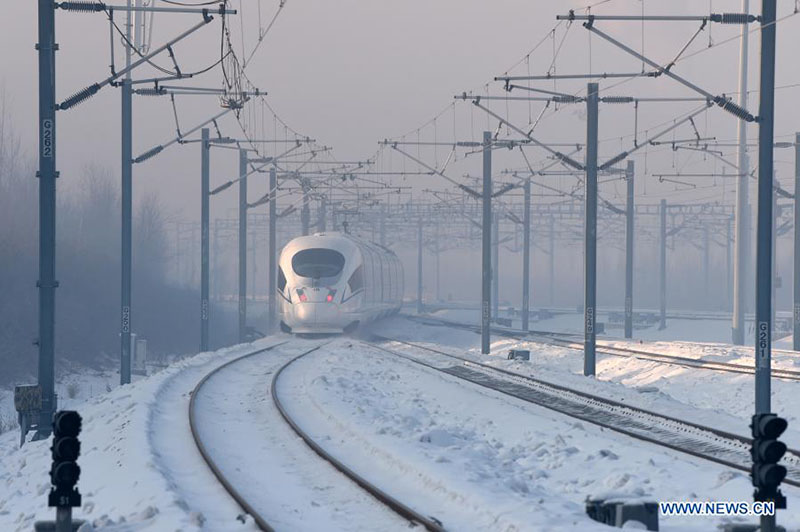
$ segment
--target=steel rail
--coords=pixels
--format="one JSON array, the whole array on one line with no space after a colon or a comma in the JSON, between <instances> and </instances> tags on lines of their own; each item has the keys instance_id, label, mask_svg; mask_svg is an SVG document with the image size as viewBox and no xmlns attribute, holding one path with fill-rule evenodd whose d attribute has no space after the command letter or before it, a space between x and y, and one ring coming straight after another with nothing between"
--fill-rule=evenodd
<instances>
[{"instance_id":1,"label":"steel rail","mask_svg":"<svg viewBox=\"0 0 800 532\"><path fill-rule=\"evenodd\" d=\"M432 517L425 516L402 503L371 483L333 456L320 445L306 432L300 426L288 413L277 392L278 382L284 371L295 362L318 348L298 355L280 367L274 375L271 384L271 395L274 403L282 417L292 429L314 452L355 483L393 511L407 519L412 523L419 524L432 532L444 532L445 530L441 522Z\"/></svg>"},{"instance_id":2,"label":"steel rail","mask_svg":"<svg viewBox=\"0 0 800 532\"><path fill-rule=\"evenodd\" d=\"M199 435L196 412L196 399L203 386L216 374L235 363L259 354L270 351L289 342L285 341L267 347L256 350L234 359L216 368L201 379L192 391L189 406L189 420L192 436L196 446L206 464L223 487L239 506L249 515L253 518L257 526L262 530L268 532L275 531L269 524L239 492L222 472L208 451Z\"/></svg>"},{"instance_id":3,"label":"steel rail","mask_svg":"<svg viewBox=\"0 0 800 532\"><path fill-rule=\"evenodd\" d=\"M603 345L599 344L596 352L606 355L652 361L692 368L751 375L755 373L754 368L748 365L725 362L710 361L674 355L670 355L616 346ZM526 333L522 331L511 331L493 327L492 332L498 335L523 341L526 337L545 338L547 343L569 348L583 350L583 344L565 338L579 336L573 333L562 333L547 331L530 330ZM800 371L772 368L773 377L787 380L800 381ZM475 331L479 330L476 326L435 318L426 317L423 319L449 326ZM406 316L412 319L419 319L411 316Z\"/></svg>"},{"instance_id":4,"label":"steel rail","mask_svg":"<svg viewBox=\"0 0 800 532\"><path fill-rule=\"evenodd\" d=\"M747 448L753 443L751 439L721 430L675 418L564 386L552 383L478 362L433 348L401 340L374 335L377 340L396 342L453 359L463 364L480 368L480 373L493 372L501 374L506 382L514 382L510 379L518 380L528 385L547 390L551 394L574 395L588 403L603 406L611 413L627 410L639 417L648 417L663 420L663 425L676 425L711 434L718 442L727 440L734 447ZM489 382L470 377L462 368L445 369L412 356L397 352L372 342L368 342L369 346L452 377L481 386L502 394L564 414L631 437L742 471L750 472L750 465L745 465L682 445L668 442L661 438L630 430L615 424L602 421L596 416L579 414L560 407L554 401L539 401L497 386ZM793 468L789 470L795 473L795 478L786 478L783 482L800 488L800 450L788 449L786 457L791 457Z\"/></svg>"},{"instance_id":5,"label":"steel rail","mask_svg":"<svg viewBox=\"0 0 800 532\"><path fill-rule=\"evenodd\" d=\"M602 352L611 356L617 356L662 362L688 367L752 375L755 371L753 367L747 365L728 362L720 362L697 359L675 355L669 355L615 346L602 346ZM774 377L789 380L800 381L800 371L773 368L772 372ZM550 338L554 342L560 342L565 345L575 348L578 344L553 337L543 333L534 333L534 335Z\"/></svg>"}]
</instances>

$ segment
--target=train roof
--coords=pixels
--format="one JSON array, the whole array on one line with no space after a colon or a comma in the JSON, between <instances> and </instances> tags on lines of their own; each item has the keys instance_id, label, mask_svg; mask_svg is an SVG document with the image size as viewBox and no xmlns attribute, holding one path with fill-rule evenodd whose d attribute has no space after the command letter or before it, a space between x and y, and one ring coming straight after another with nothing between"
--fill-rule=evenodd
<instances>
[{"instance_id":1,"label":"train roof","mask_svg":"<svg viewBox=\"0 0 800 532\"><path fill-rule=\"evenodd\" d=\"M284 250L292 248L297 250L311 247L346 246L351 245L358 248L370 248L374 251L380 251L395 256L395 252L387 247L349 234L335 231L327 231L305 236L297 237L288 242L284 248Z\"/></svg>"}]
</instances>

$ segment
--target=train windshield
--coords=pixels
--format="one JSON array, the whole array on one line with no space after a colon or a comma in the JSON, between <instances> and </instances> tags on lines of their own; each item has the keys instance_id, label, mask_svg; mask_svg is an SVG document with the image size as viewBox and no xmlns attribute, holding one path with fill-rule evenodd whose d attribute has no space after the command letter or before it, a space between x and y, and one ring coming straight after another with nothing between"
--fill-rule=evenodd
<instances>
[{"instance_id":1,"label":"train windshield","mask_svg":"<svg viewBox=\"0 0 800 532\"><path fill-rule=\"evenodd\" d=\"M312 248L298 251L292 258L292 267L297 276L316 279L334 277L340 275L345 263L345 258L341 253L335 250L323 248Z\"/></svg>"}]
</instances>

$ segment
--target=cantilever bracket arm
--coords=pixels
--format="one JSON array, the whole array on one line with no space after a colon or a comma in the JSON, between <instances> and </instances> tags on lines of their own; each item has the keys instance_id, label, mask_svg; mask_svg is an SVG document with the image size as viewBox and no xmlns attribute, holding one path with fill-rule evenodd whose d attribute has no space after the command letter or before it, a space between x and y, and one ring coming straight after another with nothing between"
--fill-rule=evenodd
<instances>
[{"instance_id":1,"label":"cantilever bracket arm","mask_svg":"<svg viewBox=\"0 0 800 532\"><path fill-rule=\"evenodd\" d=\"M626 211L623 209L617 207L607 199L600 197L599 198L602 204L606 209L616 214L621 215L625 215Z\"/></svg>"},{"instance_id":2,"label":"cantilever bracket arm","mask_svg":"<svg viewBox=\"0 0 800 532\"><path fill-rule=\"evenodd\" d=\"M747 24L761 20L761 17L746 13L725 13L719 14L713 13L709 15L598 15L588 14L584 15L576 14L574 9L570 9L567 15L557 15L555 20L566 20L572 22L577 20L596 21L606 20L607 21L655 21L666 22L670 21L677 22L693 21L710 22L726 24Z\"/></svg>"},{"instance_id":3,"label":"cantilever bracket arm","mask_svg":"<svg viewBox=\"0 0 800 532\"><path fill-rule=\"evenodd\" d=\"M710 101L705 106L694 112L663 130L650 137L644 141L639 143L629 150L624 151L613 157L598 167L598 170L605 170L617 163L626 158L632 153L640 149L656 139L661 137L683 124L693 119L697 115L703 112L712 105Z\"/></svg>"},{"instance_id":4,"label":"cantilever bracket arm","mask_svg":"<svg viewBox=\"0 0 800 532\"><path fill-rule=\"evenodd\" d=\"M721 95L714 95L705 90L684 78L672 72L669 68L662 66L598 29L592 24L584 23L585 28L639 60L644 62L655 69L659 73L669 77L681 84L700 94L723 109L743 120L750 122L756 121L758 119L746 109L734 103L727 98Z\"/></svg>"},{"instance_id":5,"label":"cantilever bracket arm","mask_svg":"<svg viewBox=\"0 0 800 532\"><path fill-rule=\"evenodd\" d=\"M324 150L318 151L312 151L307 159L302 161L290 161L300 165L293 169L279 165L276 161L275 167L283 172L287 175L298 175L303 168L309 164Z\"/></svg>"},{"instance_id":6,"label":"cantilever bracket arm","mask_svg":"<svg viewBox=\"0 0 800 532\"><path fill-rule=\"evenodd\" d=\"M519 187L519 185L517 184L510 183L505 185L498 190L491 194L491 198L496 198Z\"/></svg>"},{"instance_id":7,"label":"cantilever bracket arm","mask_svg":"<svg viewBox=\"0 0 800 532\"><path fill-rule=\"evenodd\" d=\"M561 161L557 159L539 169L535 171L527 156L521 146L519 146L521 154L527 165L531 175L545 175L545 172L554 166L561 163ZM575 154L581 150L581 145L576 145L576 149L566 155L571 156Z\"/></svg>"},{"instance_id":8,"label":"cantilever bracket arm","mask_svg":"<svg viewBox=\"0 0 800 532\"><path fill-rule=\"evenodd\" d=\"M94 83L71 96L62 102L57 108L60 110L66 110L79 104L93 96L102 88L112 83L148 61L155 56L168 49L173 45L187 37L207 24L214 18L209 15L205 14L202 21L182 33L156 49L140 58L129 66L119 71L114 73L103 81Z\"/></svg>"},{"instance_id":9,"label":"cantilever bracket arm","mask_svg":"<svg viewBox=\"0 0 800 532\"><path fill-rule=\"evenodd\" d=\"M504 88L507 92L511 92L514 89L518 89L533 92L545 94L559 98L557 101L560 102L565 101L569 103L578 103L584 100L571 94L532 87L515 84L511 84L507 80Z\"/></svg>"},{"instance_id":10,"label":"cantilever bracket arm","mask_svg":"<svg viewBox=\"0 0 800 532\"><path fill-rule=\"evenodd\" d=\"M223 16L229 14L233 15L237 14L237 10L233 9L227 9L221 2L216 10L203 7L170 7L136 6L110 5L103 2L69 1L55 2L53 7L68 11L88 13L101 12L113 13L114 11L135 12L193 14L201 14L208 17L210 13L215 13Z\"/></svg>"},{"instance_id":11,"label":"cantilever bracket arm","mask_svg":"<svg viewBox=\"0 0 800 532\"><path fill-rule=\"evenodd\" d=\"M553 155L566 165L579 170L584 170L585 166L570 157L558 151L551 148L533 137L529 134L509 122L486 107L482 106L477 98L471 103L484 111L527 139L533 144L544 149Z\"/></svg>"},{"instance_id":12,"label":"cantilever bracket arm","mask_svg":"<svg viewBox=\"0 0 800 532\"><path fill-rule=\"evenodd\" d=\"M482 194L467 186L462 184L447 176L441 172L397 147L397 144L392 144L391 148L412 160L413 161L427 169L434 175L438 175L475 198L481 198Z\"/></svg>"},{"instance_id":13,"label":"cantilever bracket arm","mask_svg":"<svg viewBox=\"0 0 800 532\"><path fill-rule=\"evenodd\" d=\"M233 109L227 107L226 109L191 129L181 136L173 138L173 139L166 143L158 145L150 149L133 159L133 163L138 163L143 162L153 157L161 152L166 148L176 143L182 143L185 138L203 127L228 113Z\"/></svg>"},{"instance_id":14,"label":"cantilever bracket arm","mask_svg":"<svg viewBox=\"0 0 800 532\"><path fill-rule=\"evenodd\" d=\"M213 190L209 192L209 195L214 195L225 190L240 181L255 173L259 172L267 166L275 164L280 158L285 156L300 147L300 142L294 146L281 154L274 157L268 157L263 159L263 163L259 166L256 166L250 163L250 170L241 175L237 176L237 177L227 181Z\"/></svg>"}]
</instances>

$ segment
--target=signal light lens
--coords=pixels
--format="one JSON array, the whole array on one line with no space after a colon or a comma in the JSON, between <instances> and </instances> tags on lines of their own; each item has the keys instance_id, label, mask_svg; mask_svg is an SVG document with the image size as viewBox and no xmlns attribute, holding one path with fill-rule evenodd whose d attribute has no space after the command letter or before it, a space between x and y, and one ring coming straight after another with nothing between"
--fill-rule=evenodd
<instances>
[{"instance_id":1,"label":"signal light lens","mask_svg":"<svg viewBox=\"0 0 800 532\"><path fill-rule=\"evenodd\" d=\"M53 430L58 436L77 437L81 430L82 422L80 415L75 411L60 411L54 416L53 423Z\"/></svg>"},{"instance_id":2,"label":"signal light lens","mask_svg":"<svg viewBox=\"0 0 800 532\"><path fill-rule=\"evenodd\" d=\"M73 437L65 437L54 440L52 451L53 460L64 461L76 461L80 454L80 443L78 439Z\"/></svg>"},{"instance_id":3,"label":"signal light lens","mask_svg":"<svg viewBox=\"0 0 800 532\"><path fill-rule=\"evenodd\" d=\"M783 457L786 452L787 448L786 444L777 440L761 440L758 444L754 444L754 460L755 460L767 463L776 463Z\"/></svg>"},{"instance_id":4,"label":"signal light lens","mask_svg":"<svg viewBox=\"0 0 800 532\"><path fill-rule=\"evenodd\" d=\"M765 465L760 465L753 468L753 484L758 487L775 488L784 480L787 474L787 469L783 466L775 464L767 464Z\"/></svg>"},{"instance_id":5,"label":"signal light lens","mask_svg":"<svg viewBox=\"0 0 800 532\"><path fill-rule=\"evenodd\" d=\"M770 416L766 416L762 419L760 424L761 434L765 437L771 439L777 438L786 430L788 423L785 419L772 415Z\"/></svg>"},{"instance_id":6,"label":"signal light lens","mask_svg":"<svg viewBox=\"0 0 800 532\"><path fill-rule=\"evenodd\" d=\"M65 486L70 488L76 484L80 476L81 469L75 462L65 462L63 463L55 464L51 473L51 479L54 485L59 486Z\"/></svg>"},{"instance_id":7,"label":"signal light lens","mask_svg":"<svg viewBox=\"0 0 800 532\"><path fill-rule=\"evenodd\" d=\"M772 413L760 413L753 416L751 425L753 438L751 449L753 464L751 472L752 482L756 489L754 495L755 501L774 501L777 508L785 508L786 499L777 487L786 478L787 469L778 463L786 452L787 448L786 444L776 439L786 430L788 424L786 420Z\"/></svg>"},{"instance_id":8,"label":"signal light lens","mask_svg":"<svg viewBox=\"0 0 800 532\"><path fill-rule=\"evenodd\" d=\"M80 433L82 424L81 416L76 411L59 411L54 415L52 423L53 433L53 440L51 448L53 462L50 471L51 482L53 486L48 497L48 506L62 508L69 507L81 507L81 496L75 487L81 474L81 470L76 461L80 453L81 445L78 437Z\"/></svg>"}]
</instances>

